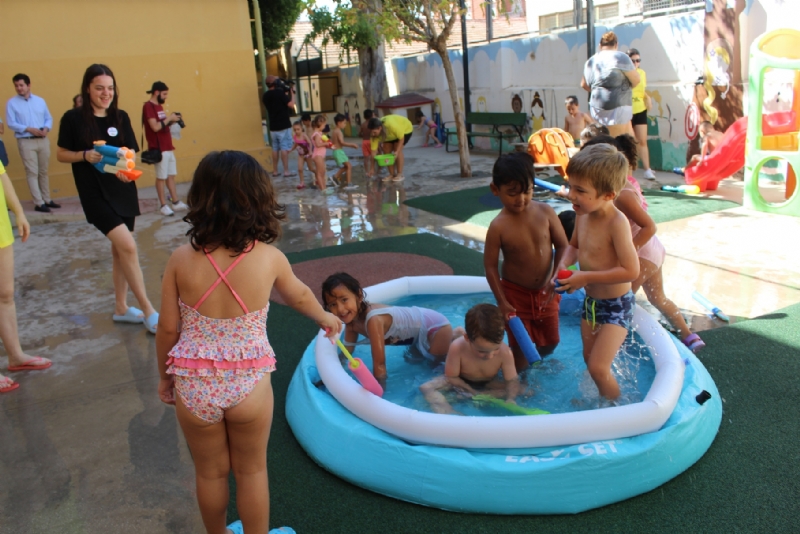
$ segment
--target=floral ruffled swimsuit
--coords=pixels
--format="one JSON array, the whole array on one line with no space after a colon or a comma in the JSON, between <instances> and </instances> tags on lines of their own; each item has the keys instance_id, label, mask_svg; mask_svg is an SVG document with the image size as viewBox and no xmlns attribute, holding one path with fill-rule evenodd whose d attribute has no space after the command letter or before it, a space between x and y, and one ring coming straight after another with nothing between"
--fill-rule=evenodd
<instances>
[{"instance_id":1,"label":"floral ruffled swimsuit","mask_svg":"<svg viewBox=\"0 0 800 534\"><path fill-rule=\"evenodd\" d=\"M179 299L182 327L179 341L169 353L167 373L174 375L175 388L183 403L192 414L209 423L218 423L224 418L224 411L242 402L265 375L275 370L275 354L267 339L266 322L269 305L253 312L249 311L226 277L248 252L243 252L223 273L208 252L206 256L220 276L192 308ZM240 316L228 319L214 319L200 314L197 310L211 293L222 282L227 286L245 313Z\"/></svg>"}]
</instances>

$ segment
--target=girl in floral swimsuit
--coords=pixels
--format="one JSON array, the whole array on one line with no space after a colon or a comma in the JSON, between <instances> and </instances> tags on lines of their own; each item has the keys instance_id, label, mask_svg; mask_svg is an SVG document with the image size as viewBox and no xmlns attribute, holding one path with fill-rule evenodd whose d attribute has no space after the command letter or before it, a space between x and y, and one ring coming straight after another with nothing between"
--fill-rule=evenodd
<instances>
[{"instance_id":1,"label":"girl in floral swimsuit","mask_svg":"<svg viewBox=\"0 0 800 534\"><path fill-rule=\"evenodd\" d=\"M280 236L280 222L284 217L283 208L277 202L269 176L254 158L240 151L211 152L198 165L188 196L190 210L185 219L191 226L189 243L178 248L170 258L163 276L161 313L155 342L161 379L158 389L162 402L176 405L176 414L195 462L197 493L202 518L208 532L223 532L228 502L228 472L233 469L240 495L249 496L238 501L240 519L247 532L268 532L269 502L266 455L273 410L273 395L269 373L275 370L276 358L267 338L266 324L270 293L273 287L291 307L314 320L332 336L338 334L342 323L322 308L309 288L296 278L284 254L270 244Z\"/></svg>"}]
</instances>

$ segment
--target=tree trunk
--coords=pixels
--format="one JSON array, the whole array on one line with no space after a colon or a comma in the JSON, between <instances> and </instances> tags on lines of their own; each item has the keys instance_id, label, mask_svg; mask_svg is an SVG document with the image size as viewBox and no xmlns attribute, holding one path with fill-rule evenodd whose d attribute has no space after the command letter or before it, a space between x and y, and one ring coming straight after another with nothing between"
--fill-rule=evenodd
<instances>
[{"instance_id":1,"label":"tree trunk","mask_svg":"<svg viewBox=\"0 0 800 534\"><path fill-rule=\"evenodd\" d=\"M364 109L374 109L374 105L383 100L387 85L384 58L384 44L382 43L376 48L363 47L358 49L361 82L365 99L365 105Z\"/></svg>"},{"instance_id":2,"label":"tree trunk","mask_svg":"<svg viewBox=\"0 0 800 534\"><path fill-rule=\"evenodd\" d=\"M459 104L457 88L452 66L446 47L440 49L437 47L436 51L442 59L444 69L447 81L453 108L456 125L459 150L460 170L460 174L462 178L472 177L468 140L466 129L464 113ZM464 61L464 68L468 68L468 64Z\"/></svg>"},{"instance_id":3,"label":"tree trunk","mask_svg":"<svg viewBox=\"0 0 800 534\"><path fill-rule=\"evenodd\" d=\"M358 49L361 82L365 100L365 109L374 109L375 104L380 103L384 98L387 88L385 65L385 50L384 39L379 32L379 28L375 28L375 36L378 46L374 48L368 47L362 47ZM362 0L361 8L367 12L378 13L382 10L382 0ZM354 1L353 5L357 5Z\"/></svg>"}]
</instances>

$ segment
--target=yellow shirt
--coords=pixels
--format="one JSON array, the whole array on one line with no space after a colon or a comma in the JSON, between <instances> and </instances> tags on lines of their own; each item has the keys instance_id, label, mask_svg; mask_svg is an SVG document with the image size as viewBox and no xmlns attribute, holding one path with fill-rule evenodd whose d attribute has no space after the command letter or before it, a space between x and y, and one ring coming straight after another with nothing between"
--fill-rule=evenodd
<instances>
[{"instance_id":1,"label":"yellow shirt","mask_svg":"<svg viewBox=\"0 0 800 534\"><path fill-rule=\"evenodd\" d=\"M391 114L381 118L385 133L385 140L388 142L396 141L413 132L413 125L410 120L400 115ZM381 141L380 137L373 137L371 140L371 148L373 152L377 151L379 145Z\"/></svg>"},{"instance_id":2,"label":"yellow shirt","mask_svg":"<svg viewBox=\"0 0 800 534\"><path fill-rule=\"evenodd\" d=\"M14 243L14 238L5 198L5 194L4 189L0 185L0 248L4 248ZM4 166L0 162L0 175L4 174L5 170Z\"/></svg>"},{"instance_id":3,"label":"yellow shirt","mask_svg":"<svg viewBox=\"0 0 800 534\"><path fill-rule=\"evenodd\" d=\"M639 73L641 80L639 84L632 88L632 112L635 114L646 110L645 99L646 79L646 75L644 70L640 68L637 68L637 72Z\"/></svg>"}]
</instances>

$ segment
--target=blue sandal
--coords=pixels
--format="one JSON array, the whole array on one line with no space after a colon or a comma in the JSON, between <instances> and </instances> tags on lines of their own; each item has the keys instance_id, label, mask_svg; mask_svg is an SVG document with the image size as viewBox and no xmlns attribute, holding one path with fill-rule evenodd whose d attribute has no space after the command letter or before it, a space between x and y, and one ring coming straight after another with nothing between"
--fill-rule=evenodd
<instances>
[{"instance_id":1,"label":"blue sandal","mask_svg":"<svg viewBox=\"0 0 800 534\"><path fill-rule=\"evenodd\" d=\"M121 315L116 314L112 315L112 321L117 322L135 324L141 324L144 320L144 315L142 311L136 308L131 306L127 310L125 314Z\"/></svg>"},{"instance_id":2,"label":"blue sandal","mask_svg":"<svg viewBox=\"0 0 800 534\"><path fill-rule=\"evenodd\" d=\"M143 321L144 325L148 332L152 334L156 334L156 332L159 316L158 312L154 312L148 317Z\"/></svg>"}]
</instances>

